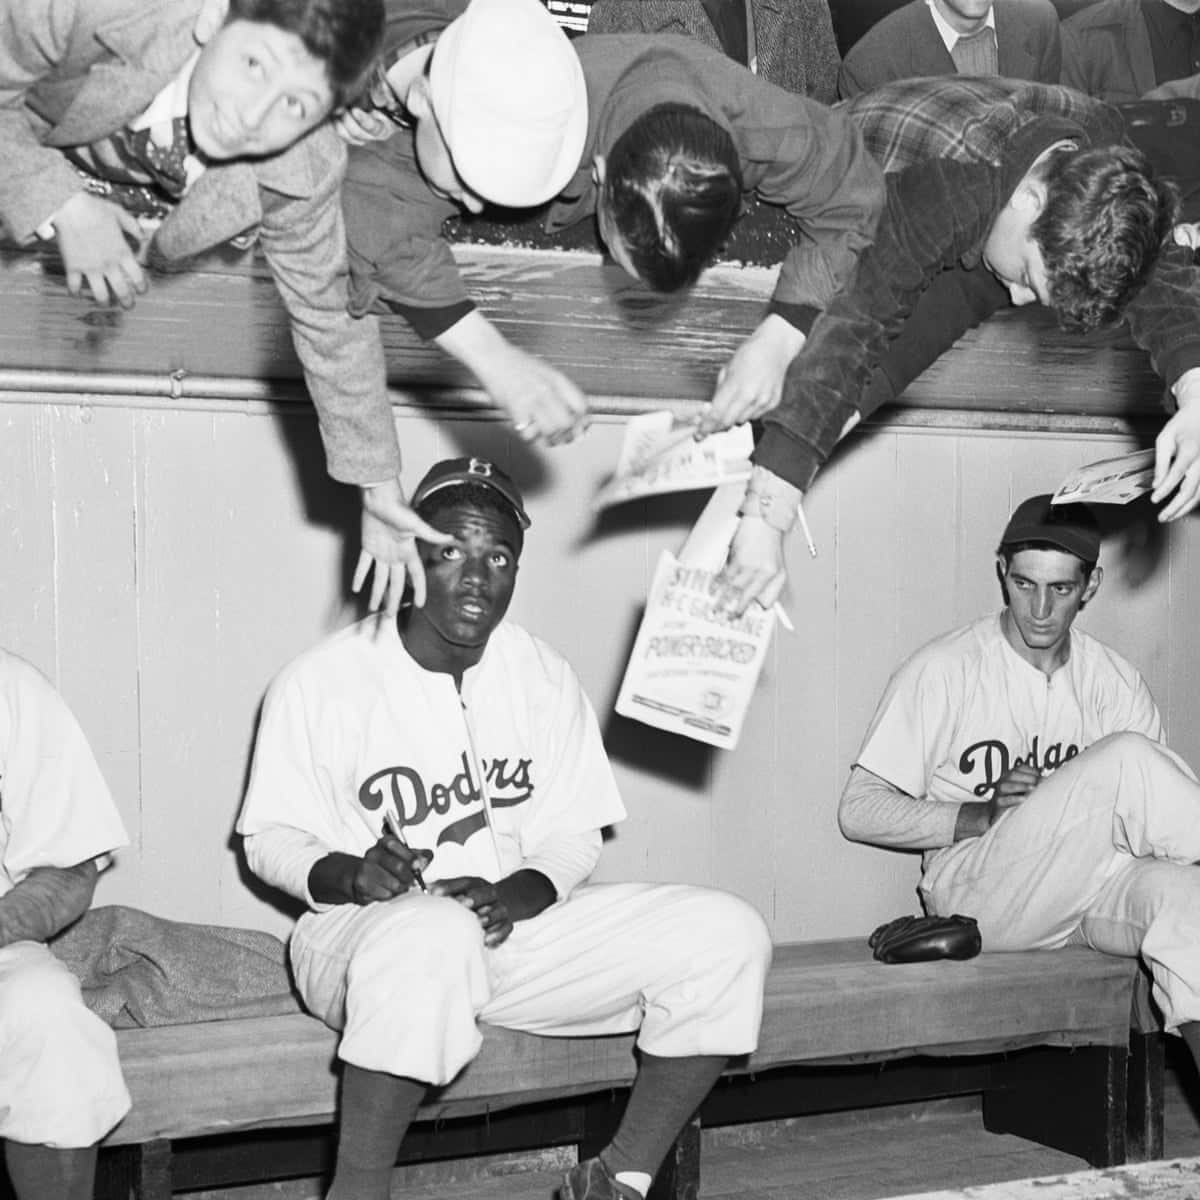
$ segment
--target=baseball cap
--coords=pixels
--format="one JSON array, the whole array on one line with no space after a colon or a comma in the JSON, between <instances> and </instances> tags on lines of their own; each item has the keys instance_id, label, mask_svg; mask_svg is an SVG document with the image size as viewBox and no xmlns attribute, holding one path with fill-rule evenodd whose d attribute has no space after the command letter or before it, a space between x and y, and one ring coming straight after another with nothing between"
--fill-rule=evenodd
<instances>
[{"instance_id":1,"label":"baseball cap","mask_svg":"<svg viewBox=\"0 0 1200 1200\"><path fill-rule=\"evenodd\" d=\"M579 167L587 133L587 95L581 64L565 33L539 0L472 0L468 8L439 35L429 67L430 96L438 125L460 179L471 191L490 203L516 208L536 206L551 200L566 184Z\"/></svg>"},{"instance_id":2,"label":"baseball cap","mask_svg":"<svg viewBox=\"0 0 1200 1200\"><path fill-rule=\"evenodd\" d=\"M1093 513L1086 505L1079 503L1052 505L1050 494L1042 494L1024 500L1012 514L1001 538L1001 548L1020 542L1033 541L1046 542L1078 557L1085 562L1096 562L1099 556L1101 541L1099 525Z\"/></svg>"},{"instance_id":3,"label":"baseball cap","mask_svg":"<svg viewBox=\"0 0 1200 1200\"><path fill-rule=\"evenodd\" d=\"M461 457L441 461L430 468L413 493L411 504L415 510L434 493L450 487L467 484L481 485L499 494L512 510L522 529L528 529L531 522L524 508L520 492L510 477L489 460L475 457Z\"/></svg>"}]
</instances>

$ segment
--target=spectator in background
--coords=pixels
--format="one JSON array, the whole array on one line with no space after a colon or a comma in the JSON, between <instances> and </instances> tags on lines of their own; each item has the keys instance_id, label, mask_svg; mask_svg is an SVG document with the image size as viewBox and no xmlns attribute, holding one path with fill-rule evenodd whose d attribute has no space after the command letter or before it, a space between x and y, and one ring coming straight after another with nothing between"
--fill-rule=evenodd
<instances>
[{"instance_id":1,"label":"spectator in background","mask_svg":"<svg viewBox=\"0 0 1200 1200\"><path fill-rule=\"evenodd\" d=\"M1057 12L1049 0L941 0L915 0L880 20L845 55L838 81L839 94L845 99L900 79L958 74L977 76L999 76L1058 84L1061 70L1061 48Z\"/></svg>"},{"instance_id":2,"label":"spectator in background","mask_svg":"<svg viewBox=\"0 0 1200 1200\"><path fill-rule=\"evenodd\" d=\"M1137 99L1163 84L1200 73L1200 0L1099 0L1067 18L1062 25L1063 57L1062 82L1088 94L1115 103Z\"/></svg>"},{"instance_id":3,"label":"spectator in background","mask_svg":"<svg viewBox=\"0 0 1200 1200\"><path fill-rule=\"evenodd\" d=\"M838 68L840 63L828 0L793 0L783 5L776 0L595 0L588 23L588 33L675 33L695 37L716 49L724 50L731 58L777 86L829 103L835 99Z\"/></svg>"}]
</instances>

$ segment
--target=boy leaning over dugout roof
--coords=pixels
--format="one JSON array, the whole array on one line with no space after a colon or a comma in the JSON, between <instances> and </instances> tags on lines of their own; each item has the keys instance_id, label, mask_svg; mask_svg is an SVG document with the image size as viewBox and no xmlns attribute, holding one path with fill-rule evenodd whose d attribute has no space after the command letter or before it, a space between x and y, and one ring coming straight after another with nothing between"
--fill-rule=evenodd
<instances>
[{"instance_id":1,"label":"boy leaning over dugout roof","mask_svg":"<svg viewBox=\"0 0 1200 1200\"><path fill-rule=\"evenodd\" d=\"M928 79L889 85L907 95L908 103L877 104L867 142L894 148L897 161L918 162L888 179L888 202L873 245L862 255L854 282L821 315L806 346L785 373L781 397L775 405L713 405L701 433L762 416L764 427L726 572L736 612L754 600L769 607L785 583L782 549L800 498L837 441L861 419L894 397L966 330L1006 304L1046 303L1068 329L1089 330L1128 314L1131 332L1170 384L1181 409L1158 437L1154 501L1167 502L1159 519L1176 519L1200 502L1200 436L1193 390L1200 381L1200 289L1192 250L1169 239L1175 214L1174 195L1127 139L1128 128L1114 109L1067 90L1051 89L1071 110L1012 111L1001 80ZM1012 127L996 148L1000 161L989 161L978 122L995 108ZM928 117L932 106L944 112L946 89L957 89L952 107L960 124L940 141ZM937 159L939 153L964 156L965 162Z\"/></svg>"},{"instance_id":2,"label":"boy leaning over dugout roof","mask_svg":"<svg viewBox=\"0 0 1200 1200\"><path fill-rule=\"evenodd\" d=\"M389 0L384 62L389 87L372 92L378 108L393 111L408 128L352 151L344 195L351 263L353 313L395 311L471 369L527 441L555 442L581 429L587 404L577 387L557 370L507 343L475 307L459 275L441 225L462 209L479 213L488 202L519 209L551 200L544 224L549 233L597 216L600 234L618 264L664 291L689 286L721 248L747 191L788 210L806 232L781 265L769 321L755 337L760 356L784 342L788 353L852 273L858 256L873 235L883 196L882 176L850 121L835 110L767 83L719 52L681 35L587 35L564 45L579 68L585 88L573 109L562 102L574 84L547 89L542 78L551 38L535 54L530 42L506 36L501 13L521 11L521 0L473 0L448 43L439 30L465 6L462 0L441 0L418 11ZM535 135L544 148L542 169L530 172L544 187L515 186L511 162ZM383 124L377 114L362 114L361 130L378 137ZM561 140L546 136L556 119Z\"/></svg>"},{"instance_id":3,"label":"boy leaning over dugout roof","mask_svg":"<svg viewBox=\"0 0 1200 1200\"><path fill-rule=\"evenodd\" d=\"M0 223L18 244L53 239L61 253L69 289L129 307L148 284L142 260L185 261L251 230L255 231L289 316L293 339L317 413L330 475L363 489L363 550L356 587L374 562L373 605L389 583L398 604L408 561L421 599L420 564L410 532L433 533L404 506L397 435L387 394L382 346L375 323L348 317L346 255L339 192L347 152L326 119L363 86L378 49L384 17L379 0L0 0L0 147L7 169L0 178Z\"/></svg>"}]
</instances>

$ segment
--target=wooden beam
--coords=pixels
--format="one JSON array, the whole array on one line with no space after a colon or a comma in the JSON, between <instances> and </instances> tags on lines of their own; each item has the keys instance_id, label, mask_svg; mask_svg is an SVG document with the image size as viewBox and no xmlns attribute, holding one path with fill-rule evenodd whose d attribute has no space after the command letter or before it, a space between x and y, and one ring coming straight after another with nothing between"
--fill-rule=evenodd
<instances>
[{"instance_id":1,"label":"wooden beam","mask_svg":"<svg viewBox=\"0 0 1200 1200\"><path fill-rule=\"evenodd\" d=\"M718 370L761 319L775 276L775 268L722 262L709 270L687 296L664 297L647 291L591 250L460 245L456 249L465 281L480 307L512 341L566 371L604 410L606 397L627 408L707 402ZM301 377L284 314L264 262L253 254L208 257L187 272L157 276L132 311L97 307L89 300L67 294L57 255L46 249L36 253L0 252L0 360L8 369L262 380L293 387ZM1110 419L1158 415L1163 387L1123 328L1081 339L1058 331L1043 310L1007 310L968 335L910 387L893 414L913 413L1000 413L1021 421L1073 414ZM389 315L381 319L390 379L399 400L477 406L487 403L466 371L434 345L420 341L403 320Z\"/></svg>"}]
</instances>

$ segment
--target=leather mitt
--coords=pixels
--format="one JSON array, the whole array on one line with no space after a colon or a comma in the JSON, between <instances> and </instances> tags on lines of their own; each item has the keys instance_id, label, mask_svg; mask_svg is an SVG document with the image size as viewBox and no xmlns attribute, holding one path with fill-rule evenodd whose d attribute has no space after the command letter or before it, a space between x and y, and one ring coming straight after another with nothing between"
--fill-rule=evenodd
<instances>
[{"instance_id":1,"label":"leather mitt","mask_svg":"<svg viewBox=\"0 0 1200 1200\"><path fill-rule=\"evenodd\" d=\"M979 928L974 918L954 914L946 917L928 916L904 916L878 926L869 937L868 944L873 950L875 959L889 964L931 961L941 959L965 960L978 955L982 948Z\"/></svg>"}]
</instances>

